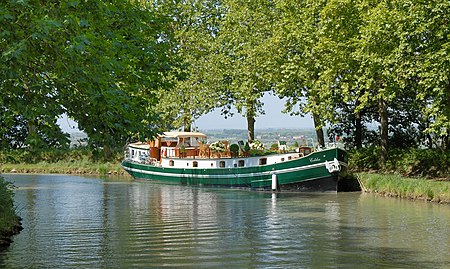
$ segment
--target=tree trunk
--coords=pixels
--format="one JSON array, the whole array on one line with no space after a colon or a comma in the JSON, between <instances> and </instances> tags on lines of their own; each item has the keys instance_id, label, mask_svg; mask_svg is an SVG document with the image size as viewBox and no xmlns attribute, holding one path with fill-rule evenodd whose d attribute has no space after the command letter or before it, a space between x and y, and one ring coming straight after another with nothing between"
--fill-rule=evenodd
<instances>
[{"instance_id":1,"label":"tree trunk","mask_svg":"<svg viewBox=\"0 0 450 269\"><path fill-rule=\"evenodd\" d=\"M191 116L190 111L184 111L183 116L182 114L183 120L183 130L186 132L190 132L191 130Z\"/></svg>"},{"instance_id":2,"label":"tree trunk","mask_svg":"<svg viewBox=\"0 0 450 269\"><path fill-rule=\"evenodd\" d=\"M433 140L431 135L429 134L426 135L428 143L428 148L431 149L433 148Z\"/></svg>"},{"instance_id":3,"label":"tree trunk","mask_svg":"<svg viewBox=\"0 0 450 269\"><path fill-rule=\"evenodd\" d=\"M444 139L444 148L445 150L449 150L450 148L450 130L447 129L447 134L445 138ZM449 107L450 107L450 94L448 94L446 102L447 103L446 106ZM450 84L449 82L446 86L447 92L447 94L450 90Z\"/></svg>"},{"instance_id":4,"label":"tree trunk","mask_svg":"<svg viewBox=\"0 0 450 269\"><path fill-rule=\"evenodd\" d=\"M361 149L362 147L362 125L361 112L359 111L355 113L355 145L356 149Z\"/></svg>"},{"instance_id":5,"label":"tree trunk","mask_svg":"<svg viewBox=\"0 0 450 269\"><path fill-rule=\"evenodd\" d=\"M35 150L41 146L40 139L40 138L38 135L37 128L38 130L38 123L35 121L37 120L29 120L27 123L27 128L28 132L27 136L26 141L31 150Z\"/></svg>"},{"instance_id":6,"label":"tree trunk","mask_svg":"<svg viewBox=\"0 0 450 269\"><path fill-rule=\"evenodd\" d=\"M325 146L324 135L322 127L317 127L320 126L320 120L319 116L315 113L313 113L313 119L315 128L318 141L319 145L323 147Z\"/></svg>"},{"instance_id":7,"label":"tree trunk","mask_svg":"<svg viewBox=\"0 0 450 269\"><path fill-rule=\"evenodd\" d=\"M186 122L183 126L183 130L186 132L190 132L191 130L191 125L190 124L186 124Z\"/></svg>"},{"instance_id":8,"label":"tree trunk","mask_svg":"<svg viewBox=\"0 0 450 269\"><path fill-rule=\"evenodd\" d=\"M443 139L443 149L445 150L449 150L450 148L450 135L446 135L448 136L444 136Z\"/></svg>"},{"instance_id":9,"label":"tree trunk","mask_svg":"<svg viewBox=\"0 0 450 269\"><path fill-rule=\"evenodd\" d=\"M248 133L248 141L250 142L254 140L255 138L254 127L255 129L255 118L252 116L248 114L247 113L247 117Z\"/></svg>"},{"instance_id":10,"label":"tree trunk","mask_svg":"<svg viewBox=\"0 0 450 269\"><path fill-rule=\"evenodd\" d=\"M388 123L387 106L386 101L380 97L378 105L380 120L380 132L381 146L381 150L380 163L382 168L384 168L386 164L388 157Z\"/></svg>"},{"instance_id":11,"label":"tree trunk","mask_svg":"<svg viewBox=\"0 0 450 269\"><path fill-rule=\"evenodd\" d=\"M108 161L111 160L112 160L112 156L113 156L111 147L108 145L104 145L103 148L104 160Z\"/></svg>"}]
</instances>

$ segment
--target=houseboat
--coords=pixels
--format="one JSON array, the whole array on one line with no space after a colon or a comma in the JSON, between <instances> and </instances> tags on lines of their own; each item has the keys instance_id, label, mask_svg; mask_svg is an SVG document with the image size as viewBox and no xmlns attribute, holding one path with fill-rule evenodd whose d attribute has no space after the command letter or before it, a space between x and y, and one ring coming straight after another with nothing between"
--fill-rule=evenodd
<instances>
[{"instance_id":1,"label":"houseboat","mask_svg":"<svg viewBox=\"0 0 450 269\"><path fill-rule=\"evenodd\" d=\"M241 142L237 143L239 149L236 153L236 143L232 147L228 141L217 141L208 145L206 135L199 132L165 132L147 143L138 142L128 144L125 153L125 157L121 165L133 178L166 182L179 184L209 186L243 188L274 191L340 191L340 181L346 176L347 168L347 152L336 145L320 149L304 146L288 151L285 144L281 143L277 151L263 154L261 150L257 155Z\"/></svg>"}]
</instances>

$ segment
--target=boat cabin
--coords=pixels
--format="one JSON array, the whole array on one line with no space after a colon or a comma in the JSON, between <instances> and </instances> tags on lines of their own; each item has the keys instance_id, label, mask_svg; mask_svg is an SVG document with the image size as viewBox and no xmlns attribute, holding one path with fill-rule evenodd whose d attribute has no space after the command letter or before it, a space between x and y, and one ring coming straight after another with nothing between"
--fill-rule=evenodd
<instances>
[{"instance_id":1,"label":"boat cabin","mask_svg":"<svg viewBox=\"0 0 450 269\"><path fill-rule=\"evenodd\" d=\"M206 141L207 137L205 134L197 132L165 132L161 134L154 140L147 143L137 142L139 143L133 143L128 146L128 158L134 161L143 162L147 158L153 159L155 161L161 161L161 157L168 158L183 158L187 157L194 158L200 157L202 152L203 157L210 157L204 149L206 146Z\"/></svg>"},{"instance_id":2,"label":"boat cabin","mask_svg":"<svg viewBox=\"0 0 450 269\"><path fill-rule=\"evenodd\" d=\"M164 167L185 168L230 168L256 166L264 165L287 161L308 155L313 151L308 147L300 147L297 152L289 152L285 151L270 155L250 157L244 154L232 159L229 147L229 142L224 140L220 142L221 151L218 153L214 146L217 142L210 145L206 142L207 138L205 134L197 132L164 132L156 137L153 141L146 143L141 142L129 144L126 158L134 162L152 164Z\"/></svg>"}]
</instances>

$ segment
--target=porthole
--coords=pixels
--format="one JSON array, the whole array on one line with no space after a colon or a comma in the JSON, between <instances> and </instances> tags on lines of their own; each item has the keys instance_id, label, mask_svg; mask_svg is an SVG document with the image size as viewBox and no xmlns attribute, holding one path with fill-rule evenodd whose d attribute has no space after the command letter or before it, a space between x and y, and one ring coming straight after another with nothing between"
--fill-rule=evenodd
<instances>
[{"instance_id":1,"label":"porthole","mask_svg":"<svg viewBox=\"0 0 450 269\"><path fill-rule=\"evenodd\" d=\"M220 161L219 163L219 167L222 168L226 167L225 166L225 161Z\"/></svg>"},{"instance_id":2,"label":"porthole","mask_svg":"<svg viewBox=\"0 0 450 269\"><path fill-rule=\"evenodd\" d=\"M198 162L196 161L193 162L193 167L198 167Z\"/></svg>"},{"instance_id":3,"label":"porthole","mask_svg":"<svg viewBox=\"0 0 450 269\"><path fill-rule=\"evenodd\" d=\"M245 165L245 164L244 160L239 160L238 163L239 168L240 167L244 167Z\"/></svg>"},{"instance_id":4,"label":"porthole","mask_svg":"<svg viewBox=\"0 0 450 269\"><path fill-rule=\"evenodd\" d=\"M172 160L169 161L169 166L174 166L174 161Z\"/></svg>"}]
</instances>

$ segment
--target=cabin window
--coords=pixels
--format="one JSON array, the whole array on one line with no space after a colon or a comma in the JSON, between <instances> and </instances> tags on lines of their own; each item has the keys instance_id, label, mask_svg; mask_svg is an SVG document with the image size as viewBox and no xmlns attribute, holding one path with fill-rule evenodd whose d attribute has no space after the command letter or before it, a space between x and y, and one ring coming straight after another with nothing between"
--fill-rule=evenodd
<instances>
[{"instance_id":1,"label":"cabin window","mask_svg":"<svg viewBox=\"0 0 450 269\"><path fill-rule=\"evenodd\" d=\"M281 158L281 161L284 162L285 160L285 158Z\"/></svg>"},{"instance_id":2,"label":"cabin window","mask_svg":"<svg viewBox=\"0 0 450 269\"><path fill-rule=\"evenodd\" d=\"M237 164L235 163L232 165L235 167L237 167Z\"/></svg>"},{"instance_id":3,"label":"cabin window","mask_svg":"<svg viewBox=\"0 0 450 269\"><path fill-rule=\"evenodd\" d=\"M213 167L213 163L211 163L211 167Z\"/></svg>"},{"instance_id":4,"label":"cabin window","mask_svg":"<svg viewBox=\"0 0 450 269\"><path fill-rule=\"evenodd\" d=\"M288 156L288 160L291 160L293 158L290 156Z\"/></svg>"},{"instance_id":5,"label":"cabin window","mask_svg":"<svg viewBox=\"0 0 450 269\"><path fill-rule=\"evenodd\" d=\"M174 166L174 161L172 160L169 161L169 166Z\"/></svg>"},{"instance_id":6,"label":"cabin window","mask_svg":"<svg viewBox=\"0 0 450 269\"><path fill-rule=\"evenodd\" d=\"M189 166L189 163L187 163L187 166Z\"/></svg>"},{"instance_id":7,"label":"cabin window","mask_svg":"<svg viewBox=\"0 0 450 269\"><path fill-rule=\"evenodd\" d=\"M238 165L240 167L244 167L245 163L244 160L239 160Z\"/></svg>"},{"instance_id":8,"label":"cabin window","mask_svg":"<svg viewBox=\"0 0 450 269\"><path fill-rule=\"evenodd\" d=\"M226 167L225 166L225 161L220 161L219 163L219 167L222 168Z\"/></svg>"},{"instance_id":9,"label":"cabin window","mask_svg":"<svg viewBox=\"0 0 450 269\"><path fill-rule=\"evenodd\" d=\"M131 154L133 157L135 153L134 150L131 150Z\"/></svg>"},{"instance_id":10,"label":"cabin window","mask_svg":"<svg viewBox=\"0 0 450 269\"><path fill-rule=\"evenodd\" d=\"M193 162L193 167L198 167L198 162L196 161Z\"/></svg>"},{"instance_id":11,"label":"cabin window","mask_svg":"<svg viewBox=\"0 0 450 269\"><path fill-rule=\"evenodd\" d=\"M267 164L267 158L263 158L259 159L259 165L263 165Z\"/></svg>"}]
</instances>

